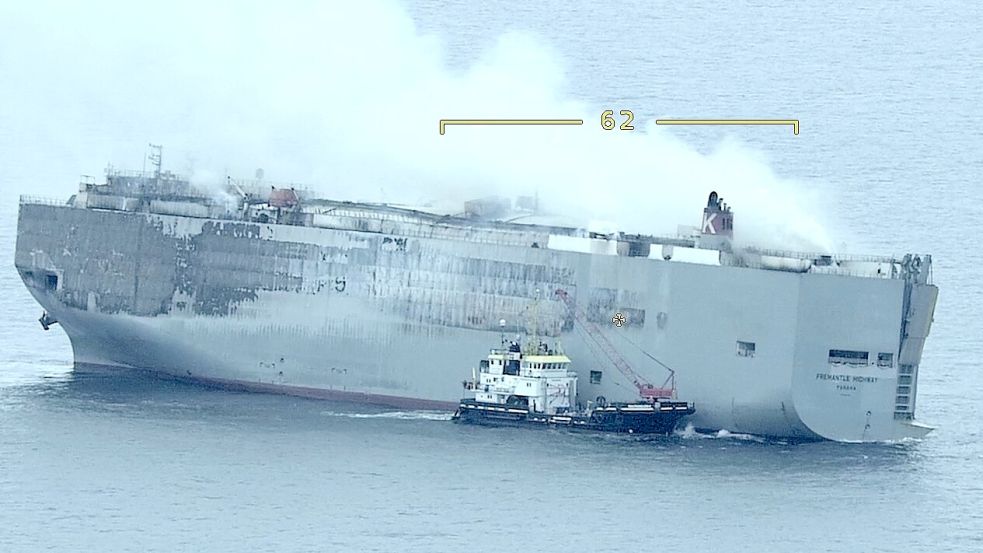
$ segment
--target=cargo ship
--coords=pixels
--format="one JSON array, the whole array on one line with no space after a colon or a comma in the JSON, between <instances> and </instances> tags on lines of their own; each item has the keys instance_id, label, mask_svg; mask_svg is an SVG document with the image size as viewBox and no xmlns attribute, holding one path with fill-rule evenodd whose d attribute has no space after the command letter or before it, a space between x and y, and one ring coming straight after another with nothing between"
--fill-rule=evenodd
<instances>
[{"instance_id":1,"label":"cargo ship","mask_svg":"<svg viewBox=\"0 0 983 553\"><path fill-rule=\"evenodd\" d=\"M499 335L499 319L510 321L508 332L562 340L571 357L588 360L598 353L573 333L585 324L609 326L611 346L652 382L665 371L645 356L652 355L675 372L679 394L700 407L689 419L696 429L733 431L785 438L869 442L924 436L931 428L914 420L919 365L937 297L929 255L855 256L770 250L733 245L734 211L715 193L693 211L696 225L669 237L597 232L545 220L533 198L469 200L457 212L323 199L298 188L228 179L221 192L203 191L157 165L149 173L108 170L102 182L86 177L68 201L21 197L15 264L24 283L42 308L41 326L62 329L71 340L76 370L116 368L141 370L223 387L368 402L399 407L454 410L460 402L460 369ZM616 369L592 368L578 374L585 396L625 402L637 395L632 382ZM570 312L570 301L585 314L580 320Z\"/></svg>"}]
</instances>

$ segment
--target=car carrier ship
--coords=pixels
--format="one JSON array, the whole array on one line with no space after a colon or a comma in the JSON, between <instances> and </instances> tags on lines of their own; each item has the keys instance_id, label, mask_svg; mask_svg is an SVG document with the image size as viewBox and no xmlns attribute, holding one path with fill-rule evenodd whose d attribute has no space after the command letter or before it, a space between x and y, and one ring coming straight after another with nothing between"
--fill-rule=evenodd
<instances>
[{"instance_id":1,"label":"car carrier ship","mask_svg":"<svg viewBox=\"0 0 983 553\"><path fill-rule=\"evenodd\" d=\"M893 257L829 255L734 247L734 212L713 192L703 209L701 226L673 237L591 232L573 227L544 224L530 198L468 201L458 213L436 213L391 205L318 199L302 190L228 179L225 195L195 189L188 181L159 167L148 173L108 170L104 183L86 177L69 201L21 198L15 264L26 286L42 308L41 326L63 328L72 342L76 370L100 367L139 369L218 386L453 411L460 400L459 369L499 336L498 320L510 320L509 333L528 334L529 311L538 305L536 336L561 340L572 359L594 359L590 345L571 334L585 324L605 325L612 346L651 381L666 369L647 360L649 353L675 372L679 394L699 407L688 420L698 429L720 429L786 438L878 442L925 435L930 429L914 420L919 365L937 297L928 254ZM616 402L636 398L635 386L619 371L600 366L578 373L583 394ZM567 305L572 302L584 315L578 319Z\"/></svg>"}]
</instances>

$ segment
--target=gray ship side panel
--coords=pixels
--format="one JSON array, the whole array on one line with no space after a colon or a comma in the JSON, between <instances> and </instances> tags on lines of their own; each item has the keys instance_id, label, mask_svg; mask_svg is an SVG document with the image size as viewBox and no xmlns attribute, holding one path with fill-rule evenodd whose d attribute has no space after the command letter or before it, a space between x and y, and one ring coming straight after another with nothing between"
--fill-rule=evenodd
<instances>
[{"instance_id":1,"label":"gray ship side panel","mask_svg":"<svg viewBox=\"0 0 983 553\"><path fill-rule=\"evenodd\" d=\"M27 204L21 206L15 264L26 277L57 293L60 302L79 309L95 309L107 313L131 313L141 315L154 315L166 312L173 288L175 244L148 225L143 215Z\"/></svg>"},{"instance_id":2,"label":"gray ship side panel","mask_svg":"<svg viewBox=\"0 0 983 553\"><path fill-rule=\"evenodd\" d=\"M678 368L679 397L691 398L699 406L696 422L707 427L781 435L808 432L783 412L783 405L791 407L789 367L794 355L799 280L796 274L727 267L709 267L686 264L673 264L668 292L664 300L669 306L666 325L671 365ZM754 344L753 355L742 355L737 342Z\"/></svg>"},{"instance_id":3,"label":"gray ship side panel","mask_svg":"<svg viewBox=\"0 0 983 553\"><path fill-rule=\"evenodd\" d=\"M862 441L874 427L889 428L895 424L893 412L899 342L898 330L902 316L903 281L897 280L852 279L833 275L814 275L802 281L799 306L793 388L797 412L804 422L818 434L843 440ZM831 361L831 350L857 352L868 355L863 361ZM877 365L880 354L892 355L893 363Z\"/></svg>"}]
</instances>

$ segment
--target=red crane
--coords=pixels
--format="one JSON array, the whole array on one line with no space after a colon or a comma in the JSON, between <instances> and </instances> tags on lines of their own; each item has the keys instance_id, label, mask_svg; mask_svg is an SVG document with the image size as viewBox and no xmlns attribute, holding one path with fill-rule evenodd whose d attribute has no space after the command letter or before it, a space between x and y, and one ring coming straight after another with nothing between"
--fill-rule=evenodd
<instances>
[{"instance_id":1,"label":"red crane","mask_svg":"<svg viewBox=\"0 0 983 553\"><path fill-rule=\"evenodd\" d=\"M654 386L633 370L626 360L622 357L596 324L588 320L586 315L575 303L568 293L562 289L556 289L555 294L560 297L571 311L585 333L619 371L634 384L642 398L651 401L666 398L675 398L675 374L673 370L653 357L651 357L668 371L669 375L661 387Z\"/></svg>"}]
</instances>

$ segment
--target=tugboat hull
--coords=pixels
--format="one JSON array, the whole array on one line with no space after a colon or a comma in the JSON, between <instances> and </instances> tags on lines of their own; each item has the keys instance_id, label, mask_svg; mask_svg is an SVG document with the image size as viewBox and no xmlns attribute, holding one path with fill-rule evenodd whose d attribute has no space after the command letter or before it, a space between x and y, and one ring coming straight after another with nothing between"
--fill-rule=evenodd
<instances>
[{"instance_id":1,"label":"tugboat hull","mask_svg":"<svg viewBox=\"0 0 983 553\"><path fill-rule=\"evenodd\" d=\"M548 415L541 413L529 412L526 408L464 400L460 404L453 418L455 422L496 426L562 427L583 430L623 433L658 434L668 435L672 433L682 418L695 412L693 405L685 402L674 402L614 404L594 409L588 413L575 413Z\"/></svg>"}]
</instances>

